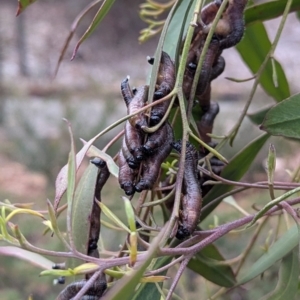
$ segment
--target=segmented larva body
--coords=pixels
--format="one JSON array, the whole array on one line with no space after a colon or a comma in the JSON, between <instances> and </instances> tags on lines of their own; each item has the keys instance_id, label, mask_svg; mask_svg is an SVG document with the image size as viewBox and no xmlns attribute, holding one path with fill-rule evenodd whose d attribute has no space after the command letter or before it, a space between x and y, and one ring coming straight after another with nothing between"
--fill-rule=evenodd
<instances>
[{"instance_id":1,"label":"segmented larva body","mask_svg":"<svg viewBox=\"0 0 300 300\"><path fill-rule=\"evenodd\" d=\"M197 127L199 131L202 140L206 143L212 142L211 141L211 137L206 134L208 134L212 133L213 129L214 121L216 117L219 112L219 106L217 102L209 102L211 103L207 106L209 107L203 107L205 108L205 112L197 123Z\"/></svg>"},{"instance_id":2,"label":"segmented larva body","mask_svg":"<svg viewBox=\"0 0 300 300\"><path fill-rule=\"evenodd\" d=\"M228 7L224 13L221 20L219 20L224 22L217 26L215 33L219 36L224 37L220 41L220 48L223 49L229 48L239 43L243 36L244 32L244 10L248 0L230 0ZM226 28L229 27L229 30L226 31L224 28Z\"/></svg>"},{"instance_id":3,"label":"segmented larva body","mask_svg":"<svg viewBox=\"0 0 300 300\"><path fill-rule=\"evenodd\" d=\"M141 148L144 141L145 136L144 132L133 127L131 125L128 121L126 121L125 126L125 132L124 136L125 144L127 148L137 162L139 162L143 160L143 156L144 156Z\"/></svg>"},{"instance_id":4,"label":"segmented larva body","mask_svg":"<svg viewBox=\"0 0 300 300\"><path fill-rule=\"evenodd\" d=\"M230 0L228 5L224 12L215 29L215 33L218 37L220 41L220 49L224 49L229 48L237 44L241 40L244 33L244 17L243 13L248 0ZM201 12L201 19L204 24L207 25L207 33L215 17L222 2L221 0L216 0L203 8Z\"/></svg>"},{"instance_id":5,"label":"segmented larva body","mask_svg":"<svg viewBox=\"0 0 300 300\"><path fill-rule=\"evenodd\" d=\"M152 156L148 157L145 162L142 163L143 167L142 175L140 181L136 184L135 189L138 192L145 190L151 189L154 185L159 175L161 165L163 161L167 158L170 153L172 149L171 143L173 142L174 138L173 132L172 128L168 122L163 125L167 127L167 134L164 143L160 147L156 149Z\"/></svg>"},{"instance_id":6,"label":"segmented larva body","mask_svg":"<svg viewBox=\"0 0 300 300\"><path fill-rule=\"evenodd\" d=\"M121 150L124 157L128 165L131 169L137 169L139 167L140 163L136 158L132 155L127 147L127 146L125 138L123 138Z\"/></svg>"},{"instance_id":7,"label":"segmented larva body","mask_svg":"<svg viewBox=\"0 0 300 300\"><path fill-rule=\"evenodd\" d=\"M148 134L147 142L142 146L142 148L143 152L147 155L151 155L155 153L156 150L162 146L165 142L167 138L168 133L170 129L169 130L170 124L167 122L161 126L158 130L153 133Z\"/></svg>"},{"instance_id":8,"label":"segmented larva body","mask_svg":"<svg viewBox=\"0 0 300 300\"><path fill-rule=\"evenodd\" d=\"M181 222L178 229L176 237L180 239L187 237L193 233L198 223L200 216L202 204L202 199L201 190L199 184L198 172L197 168L198 160L198 153L194 146L188 142L186 146L186 153L184 173L183 184L184 189L183 190ZM181 153L182 147L181 140L173 144L173 148L177 151Z\"/></svg>"},{"instance_id":9,"label":"segmented larva body","mask_svg":"<svg viewBox=\"0 0 300 300\"><path fill-rule=\"evenodd\" d=\"M202 22L206 25L207 25L213 22L216 15L222 3L222 0L216 0L212 2L203 7L201 11L200 17Z\"/></svg>"},{"instance_id":10,"label":"segmented larva body","mask_svg":"<svg viewBox=\"0 0 300 300\"><path fill-rule=\"evenodd\" d=\"M131 114L144 107L147 101L148 97L148 93L149 87L148 85L145 85L138 88L137 88L136 92L134 96L127 106L128 110L128 114ZM140 130L142 126L147 126L147 122L145 112L141 112L134 116L129 119L129 123L135 128Z\"/></svg>"},{"instance_id":11,"label":"segmented larva body","mask_svg":"<svg viewBox=\"0 0 300 300\"><path fill-rule=\"evenodd\" d=\"M121 189L123 189L128 196L133 195L135 191L134 185L134 181L137 174L137 170L134 170L129 167L123 154L122 149L121 151L120 149L118 158L119 170L119 182Z\"/></svg>"},{"instance_id":12,"label":"segmented larva body","mask_svg":"<svg viewBox=\"0 0 300 300\"><path fill-rule=\"evenodd\" d=\"M101 226L100 219L101 210L98 204L94 201L90 218L90 227L88 247L87 255L92 257L99 258L98 246L97 246L99 238ZM101 201L101 191L110 175L109 171L104 161L104 166L100 168L99 174L98 174L96 182L95 193L95 197L100 203ZM86 279L88 279L91 275L92 274L87 274Z\"/></svg>"},{"instance_id":13,"label":"segmented larva body","mask_svg":"<svg viewBox=\"0 0 300 300\"><path fill-rule=\"evenodd\" d=\"M87 255L92 257L99 258L99 253L97 249L97 245L100 233L101 226L100 221L100 216L101 210L98 204L94 201L90 217L90 225L89 238L87 250ZM95 198L99 201L101 201L101 193L102 189L110 175L110 174L105 162L101 159L95 157L91 162L99 167L100 171L97 177L95 191ZM107 287L105 275L100 275L86 293L81 299L86 300L99 300L103 294ZM73 299L86 283L87 281L93 274L86 274L86 279L74 282L68 285L58 296L55 300L68 300Z\"/></svg>"},{"instance_id":14,"label":"segmented larva body","mask_svg":"<svg viewBox=\"0 0 300 300\"><path fill-rule=\"evenodd\" d=\"M154 101L162 98L170 93L173 89L175 85L175 81L176 77L174 63L170 57L166 52L162 51L160 63L156 84L157 88L154 94ZM170 103L170 99L169 99L153 107L151 112L150 121L150 125L152 126L158 123L162 118L165 114L168 108ZM155 58L149 58L148 61L149 63L153 64Z\"/></svg>"},{"instance_id":15,"label":"segmented larva body","mask_svg":"<svg viewBox=\"0 0 300 300\"><path fill-rule=\"evenodd\" d=\"M207 86L210 81L212 69L212 67L214 63L219 52L219 41L215 39L213 39L210 43L210 44L206 53L205 59L204 59L199 79L196 91L196 95L202 95L207 87ZM197 61L198 63L203 49L199 49L197 52Z\"/></svg>"},{"instance_id":16,"label":"segmented larva body","mask_svg":"<svg viewBox=\"0 0 300 300\"><path fill-rule=\"evenodd\" d=\"M99 300L103 294L107 287L107 285L106 281L102 281L102 279L97 279L94 283L88 290L86 295L81 298L83 300ZM87 280L80 280L82 281L77 281L70 284L60 293L56 299L57 300L72 300L76 295L83 287L86 283Z\"/></svg>"},{"instance_id":17,"label":"segmented larva body","mask_svg":"<svg viewBox=\"0 0 300 300\"><path fill-rule=\"evenodd\" d=\"M131 102L133 97L134 97L134 94L130 87L129 83L129 79L127 76L121 83L121 93L123 98L127 108L129 104Z\"/></svg>"}]
</instances>

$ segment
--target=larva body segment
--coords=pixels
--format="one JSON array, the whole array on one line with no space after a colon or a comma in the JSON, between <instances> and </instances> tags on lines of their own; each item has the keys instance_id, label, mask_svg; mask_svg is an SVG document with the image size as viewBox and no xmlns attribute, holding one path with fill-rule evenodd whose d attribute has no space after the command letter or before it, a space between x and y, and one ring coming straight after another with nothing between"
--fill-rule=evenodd
<instances>
[{"instance_id":1,"label":"larva body segment","mask_svg":"<svg viewBox=\"0 0 300 300\"><path fill-rule=\"evenodd\" d=\"M148 97L148 93L149 87L148 85L145 85L138 88L134 96L131 101L128 105L128 114L131 114L140 109L144 107L147 101ZM137 129L141 129L142 126L147 126L147 122L146 117L144 112L141 112L134 116L129 119L130 125Z\"/></svg>"},{"instance_id":2,"label":"larva body segment","mask_svg":"<svg viewBox=\"0 0 300 300\"><path fill-rule=\"evenodd\" d=\"M147 155L151 155L155 153L156 149L157 149L162 146L167 138L168 132L171 130L167 127L170 127L170 124L167 122L161 126L156 132L148 134L148 138L147 141L142 147L143 152Z\"/></svg>"},{"instance_id":3,"label":"larva body segment","mask_svg":"<svg viewBox=\"0 0 300 300\"><path fill-rule=\"evenodd\" d=\"M127 147L126 141L125 138L123 138L121 151L128 165L131 169L137 169L139 167L140 163L141 162L138 162L136 158L132 155Z\"/></svg>"},{"instance_id":4,"label":"larva body segment","mask_svg":"<svg viewBox=\"0 0 300 300\"><path fill-rule=\"evenodd\" d=\"M162 51L159 70L158 73L157 80L156 84L157 88L154 94L154 101L162 98L170 93L173 89L175 85L175 79L176 79L174 63L170 57L166 52ZM150 121L150 126L156 125L162 119L166 112L168 108L170 103L170 99L169 99L153 107L151 112ZM148 61L153 61L153 59L148 59Z\"/></svg>"},{"instance_id":5,"label":"larva body segment","mask_svg":"<svg viewBox=\"0 0 300 300\"><path fill-rule=\"evenodd\" d=\"M141 177L140 181L136 184L135 189L138 193L144 190L148 190L152 188L158 178L162 162L167 158L170 153L172 149L171 143L173 142L174 138L172 127L167 123L164 125L167 129L167 133L166 138L164 142L161 147L157 148L153 155L147 158L143 165L142 177Z\"/></svg>"},{"instance_id":6,"label":"larva body segment","mask_svg":"<svg viewBox=\"0 0 300 300\"><path fill-rule=\"evenodd\" d=\"M222 0L216 0L212 2L203 7L200 14L201 20L205 25L212 23L222 3Z\"/></svg>"},{"instance_id":7,"label":"larva body segment","mask_svg":"<svg viewBox=\"0 0 300 300\"><path fill-rule=\"evenodd\" d=\"M224 13L221 20L225 25L225 26L221 23L217 27L215 33L220 36L223 37L220 41L220 48L223 49L229 48L239 43L243 36L244 32L244 10L248 0L230 0L228 7ZM225 30L228 26L229 30Z\"/></svg>"},{"instance_id":8,"label":"larva body segment","mask_svg":"<svg viewBox=\"0 0 300 300\"><path fill-rule=\"evenodd\" d=\"M202 67L197 87L196 91L196 95L202 95L207 87L209 82L210 82L212 67L216 59L219 52L219 41L215 39L213 39L210 44L207 51ZM199 61L203 49L199 49L197 53L197 61Z\"/></svg>"},{"instance_id":9,"label":"larva body segment","mask_svg":"<svg viewBox=\"0 0 300 300\"><path fill-rule=\"evenodd\" d=\"M97 246L99 238L101 226L100 219L101 210L98 204L94 201L90 218L90 229L89 236L88 249L87 254L92 257L99 258L99 253L97 249L98 248ZM98 175L97 178L95 190L95 197L100 203L101 201L101 191L110 175L109 171L106 165L106 164L102 167L101 167ZM91 275L89 274L87 274L86 280Z\"/></svg>"},{"instance_id":10,"label":"larva body segment","mask_svg":"<svg viewBox=\"0 0 300 300\"><path fill-rule=\"evenodd\" d=\"M101 277L100 279L96 280L94 284L89 288L86 295L81 298L83 300L99 300L103 294L107 287L106 281L102 281ZM72 300L81 289L86 283L86 280L80 280L82 281L77 281L70 284L60 293L56 299L57 300Z\"/></svg>"},{"instance_id":11,"label":"larva body segment","mask_svg":"<svg viewBox=\"0 0 300 300\"><path fill-rule=\"evenodd\" d=\"M219 106L217 102L211 102L209 106L204 109L205 112L197 123L197 127L199 131L202 140L206 143L210 143L211 141L211 137L206 134L208 134L212 133L213 129L214 121L216 117L219 112Z\"/></svg>"},{"instance_id":12,"label":"larva body segment","mask_svg":"<svg viewBox=\"0 0 300 300\"><path fill-rule=\"evenodd\" d=\"M165 96L172 91L175 85L175 68L174 63L170 57L166 52L162 51L159 70L158 73L157 80L156 84L158 87L154 94L154 100L160 99L161 98Z\"/></svg>"},{"instance_id":13,"label":"larva body segment","mask_svg":"<svg viewBox=\"0 0 300 300\"><path fill-rule=\"evenodd\" d=\"M123 98L126 105L126 107L128 107L130 102L131 102L133 97L134 97L133 91L131 89L129 84L129 80L128 77L122 81L121 84L121 93Z\"/></svg>"},{"instance_id":14,"label":"larva body segment","mask_svg":"<svg viewBox=\"0 0 300 300\"><path fill-rule=\"evenodd\" d=\"M222 56L218 56L213 65L212 68L210 77L210 81L214 80L215 79L220 75L222 74L224 70L226 65L225 60Z\"/></svg>"},{"instance_id":15,"label":"larva body segment","mask_svg":"<svg viewBox=\"0 0 300 300\"><path fill-rule=\"evenodd\" d=\"M118 162L119 164L119 182L121 189L123 189L128 196L133 195L135 191L134 186L134 181L137 174L137 171L130 168L127 163L122 151L121 149L119 152Z\"/></svg>"},{"instance_id":16,"label":"larva body segment","mask_svg":"<svg viewBox=\"0 0 300 300\"><path fill-rule=\"evenodd\" d=\"M188 142L186 146L186 153L184 174L183 183L184 188L183 192L182 205L181 219L181 223L178 228L176 236L179 240L187 237L193 233L198 223L200 216L202 204L202 197L199 182L197 166L199 157L197 151L193 145ZM173 148L177 151L181 153L182 147L181 140L173 144Z\"/></svg>"},{"instance_id":17,"label":"larva body segment","mask_svg":"<svg viewBox=\"0 0 300 300\"><path fill-rule=\"evenodd\" d=\"M124 137L126 145L129 151L135 159L139 162L143 160L143 156L144 156L141 148L144 140L145 135L143 131L141 130L137 130L136 128L132 127L128 120L125 124L125 133Z\"/></svg>"}]
</instances>

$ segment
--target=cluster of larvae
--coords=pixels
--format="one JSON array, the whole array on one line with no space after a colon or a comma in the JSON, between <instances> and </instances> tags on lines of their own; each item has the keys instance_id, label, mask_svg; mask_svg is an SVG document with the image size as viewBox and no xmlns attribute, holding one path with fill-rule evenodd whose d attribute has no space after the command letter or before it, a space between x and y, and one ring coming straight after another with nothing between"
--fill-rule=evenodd
<instances>
[{"instance_id":1,"label":"cluster of larvae","mask_svg":"<svg viewBox=\"0 0 300 300\"><path fill-rule=\"evenodd\" d=\"M198 82L196 86L195 95L191 95L192 86L198 64L211 26L222 3L222 0L215 0L204 7L199 15L190 46L185 69L183 84L183 91L185 98L195 106L199 105L201 109L201 114L197 119L197 126L201 139L211 146L216 147L208 134L212 133L214 121L219 111L218 103L211 101L211 82L223 72L225 67L225 60L221 55L223 50L235 46L241 39L244 32L244 25L243 12L248 0L229 0L226 8L217 24L212 38L210 42L201 68ZM141 113L129 119L125 126L125 135L119 157L119 165L120 169L119 178L120 185L127 195L153 188L158 178L161 164L171 152L172 146L176 151L181 152L182 146L180 141L173 143L173 133L170 124L166 121L156 132L146 135L142 128L148 125L145 114ZM191 235L199 222L203 196L209 191L210 186L201 186L209 178L198 171L198 160L208 154L204 148L197 149L188 142L187 147L181 205L181 211L178 230L176 236L181 239ZM153 101L164 97L173 89L176 75L174 65L168 54L163 51ZM128 79L125 79L120 86L129 114L143 107L147 103L148 86L144 86L132 91L129 86ZM149 120L149 125L152 126L160 122L169 105L169 100L153 107ZM218 175L225 165L214 156L210 161L213 171ZM141 172L140 179L137 175ZM152 58L148 62L153 63Z\"/></svg>"},{"instance_id":2,"label":"cluster of larvae","mask_svg":"<svg viewBox=\"0 0 300 300\"><path fill-rule=\"evenodd\" d=\"M127 195L132 195L136 192L140 192L144 190L148 190L152 188L159 176L160 167L162 163L168 156L172 149L171 143L174 141L173 130L168 121L164 122L157 131L147 134L143 131L143 127L148 127L148 120L144 111L130 118L125 124L124 136L121 149L119 153L119 182L121 187ZM173 62L167 53L162 52L156 89L154 96L153 101L160 99L167 95L174 88L175 82L175 68ZM145 85L133 90L129 87L128 77L121 84L121 92L125 103L127 107L127 113L131 114L144 107L148 100L148 93L149 87ZM149 120L149 125L151 126L158 124L166 112L171 100L167 100L153 107ZM141 165L141 176L138 178L140 167ZM153 58L150 58L148 62L153 63Z\"/></svg>"}]
</instances>

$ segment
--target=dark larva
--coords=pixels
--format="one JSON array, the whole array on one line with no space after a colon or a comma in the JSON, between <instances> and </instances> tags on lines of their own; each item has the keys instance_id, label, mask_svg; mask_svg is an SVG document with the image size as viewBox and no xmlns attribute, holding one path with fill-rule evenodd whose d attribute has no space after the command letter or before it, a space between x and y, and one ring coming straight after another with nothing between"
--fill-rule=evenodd
<instances>
[{"instance_id":1,"label":"dark larva","mask_svg":"<svg viewBox=\"0 0 300 300\"><path fill-rule=\"evenodd\" d=\"M225 68L225 59L221 56L219 56L215 62L212 67L211 75L210 76L210 81L211 81L215 79L220 75L222 74Z\"/></svg>"},{"instance_id":2,"label":"dark larva","mask_svg":"<svg viewBox=\"0 0 300 300\"><path fill-rule=\"evenodd\" d=\"M147 141L142 147L143 153L144 151L146 155L151 155L155 153L156 149L157 149L162 146L162 145L165 141L167 137L167 133L171 130L167 128L171 125L167 122L161 126L156 132L148 134L148 138Z\"/></svg>"},{"instance_id":3,"label":"dark larva","mask_svg":"<svg viewBox=\"0 0 300 300\"><path fill-rule=\"evenodd\" d=\"M166 52L162 51L159 70L156 85L157 83L158 89L155 91L154 96L154 100L159 99L165 96L173 90L175 83L175 68L174 63L170 57Z\"/></svg>"},{"instance_id":4,"label":"dark larva","mask_svg":"<svg viewBox=\"0 0 300 300\"><path fill-rule=\"evenodd\" d=\"M101 210L98 204L94 201L92 210L90 218L90 230L89 235L88 250L87 252L88 256L99 258L99 254L97 248L97 246L99 238L101 226L100 222L100 218ZM101 191L110 175L109 171L105 163L104 167L101 167L98 175L97 178L95 190L95 197L100 203L101 201ZM88 279L90 275L88 273L86 279Z\"/></svg>"},{"instance_id":5,"label":"dark larva","mask_svg":"<svg viewBox=\"0 0 300 300\"><path fill-rule=\"evenodd\" d=\"M122 142L122 146L121 150L124 157L129 167L133 169L137 169L139 167L140 163L136 158L132 155L127 147L127 146L126 142L125 137Z\"/></svg>"},{"instance_id":6,"label":"dark larva","mask_svg":"<svg viewBox=\"0 0 300 300\"><path fill-rule=\"evenodd\" d=\"M208 4L202 8L200 16L201 16L201 21L205 24L207 25L213 22L214 19L222 3L222 0L216 0Z\"/></svg>"},{"instance_id":7,"label":"dark larva","mask_svg":"<svg viewBox=\"0 0 300 300\"><path fill-rule=\"evenodd\" d=\"M139 162L144 159L143 158L143 153L141 147L144 140L145 135L143 131L137 130L136 128L132 127L128 120L125 124L125 133L124 140L125 138L125 143L129 151L137 162Z\"/></svg>"},{"instance_id":8,"label":"dark larva","mask_svg":"<svg viewBox=\"0 0 300 300\"><path fill-rule=\"evenodd\" d=\"M212 142L211 141L211 137L206 134L208 134L212 133L215 118L219 112L219 107L218 103L214 102L211 102L208 108L202 116L200 121L198 122L197 123L197 127L200 133L201 139L206 143Z\"/></svg>"},{"instance_id":9,"label":"dark larva","mask_svg":"<svg viewBox=\"0 0 300 300\"><path fill-rule=\"evenodd\" d=\"M134 97L134 94L130 87L129 82L128 76L127 78L122 81L121 84L121 93L123 98L127 108L129 104L131 102L133 97Z\"/></svg>"},{"instance_id":10,"label":"dark larva","mask_svg":"<svg viewBox=\"0 0 300 300\"><path fill-rule=\"evenodd\" d=\"M149 86L145 85L138 88L137 87L137 91L131 101L128 105L128 114L131 114L140 109L144 107L146 102L147 102L148 96L148 92ZM144 112L142 112L130 118L129 121L131 125L132 126L140 130L142 126L147 126L147 122L146 117Z\"/></svg>"},{"instance_id":11,"label":"dark larva","mask_svg":"<svg viewBox=\"0 0 300 300\"><path fill-rule=\"evenodd\" d=\"M141 180L136 184L135 189L138 193L144 190L151 189L155 183L158 177L160 171L160 167L163 161L167 158L170 153L172 149L171 143L173 142L174 137L172 127L167 123L163 126L167 126L167 135L164 143L155 151L154 155L148 158L143 164L143 168Z\"/></svg>"},{"instance_id":12,"label":"dark larva","mask_svg":"<svg viewBox=\"0 0 300 300\"><path fill-rule=\"evenodd\" d=\"M137 174L137 171L130 168L127 163L122 151L121 149L119 152L118 164L119 162L119 182L121 189L123 189L128 196L133 195L135 191L134 186L134 181Z\"/></svg>"},{"instance_id":13,"label":"dark larva","mask_svg":"<svg viewBox=\"0 0 300 300\"><path fill-rule=\"evenodd\" d=\"M90 162L99 168L104 168L106 166L106 162L100 158L98 157L94 157L94 158L90 160Z\"/></svg>"},{"instance_id":14,"label":"dark larva","mask_svg":"<svg viewBox=\"0 0 300 300\"><path fill-rule=\"evenodd\" d=\"M249 0L230 0L227 10L223 14L222 19L219 21L215 31L215 34L220 37L220 48L223 49L229 48L237 44L241 40L244 33L244 19L243 12L248 1Z\"/></svg>"},{"instance_id":15,"label":"dark larva","mask_svg":"<svg viewBox=\"0 0 300 300\"><path fill-rule=\"evenodd\" d=\"M89 300L99 300L103 294L107 287L106 280L102 280L102 278L98 278L95 282L87 292L87 294L83 297L80 299ZM81 289L86 283L86 280L82 280L70 284L60 293L56 299L57 300L72 300Z\"/></svg>"},{"instance_id":16,"label":"dark larva","mask_svg":"<svg viewBox=\"0 0 300 300\"><path fill-rule=\"evenodd\" d=\"M170 57L166 52L162 51L160 65L158 73L157 80L156 84L157 88L154 94L154 101L162 98L168 94L173 90L175 83L176 76L175 73L175 68L174 63ZM150 121L150 125L152 126L158 123L162 118L165 114L170 104L170 100L167 100L153 107L151 112Z\"/></svg>"},{"instance_id":17,"label":"dark larva","mask_svg":"<svg viewBox=\"0 0 300 300\"><path fill-rule=\"evenodd\" d=\"M100 233L100 216L101 210L98 204L94 201L90 218L90 228L88 245L87 250L87 255L92 257L99 258L99 253L97 249L97 245ZM87 292L81 299L90 300L96 300L100 299L107 287L105 275L100 275ZM58 296L55 300L66 300L73 299L81 289L85 285L87 281L93 274L86 274L86 279L84 280L74 282L68 285ZM93 159L101 165L100 170L97 177L95 191L95 198L99 201L101 201L101 191L107 180L110 174L105 162L100 163L98 159Z\"/></svg>"},{"instance_id":18,"label":"dark larva","mask_svg":"<svg viewBox=\"0 0 300 300\"><path fill-rule=\"evenodd\" d=\"M219 51L219 41L217 40L212 40L208 48L202 67L198 83L196 91L196 95L202 95L207 87L210 80L212 67L216 59L216 57ZM197 61L199 61L202 51L202 49L198 49L200 50L197 53Z\"/></svg>"},{"instance_id":19,"label":"dark larva","mask_svg":"<svg viewBox=\"0 0 300 300\"><path fill-rule=\"evenodd\" d=\"M183 183L184 188L183 193L182 206L181 223L179 226L178 231L176 236L178 239L182 239L192 234L194 231L199 221L202 204L202 200L201 191L199 184L197 165L199 156L197 151L193 145L188 142L186 146L186 154L184 174ZM181 140L173 144L173 148L179 152L181 152L182 148Z\"/></svg>"}]
</instances>

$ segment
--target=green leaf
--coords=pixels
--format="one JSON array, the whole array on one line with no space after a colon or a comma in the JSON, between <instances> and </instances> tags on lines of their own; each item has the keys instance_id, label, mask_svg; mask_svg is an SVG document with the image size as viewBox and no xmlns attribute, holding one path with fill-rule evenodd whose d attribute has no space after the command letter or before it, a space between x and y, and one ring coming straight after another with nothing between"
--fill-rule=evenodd
<instances>
[{"instance_id":1,"label":"green leaf","mask_svg":"<svg viewBox=\"0 0 300 300\"><path fill-rule=\"evenodd\" d=\"M260 128L261 129L266 131L270 134L299 139L300 137L300 117L299 113L300 101L300 94L296 94L278 104L271 109L269 111L266 115L265 119L263 123Z\"/></svg>"},{"instance_id":2,"label":"green leaf","mask_svg":"<svg viewBox=\"0 0 300 300\"><path fill-rule=\"evenodd\" d=\"M244 37L240 43L236 47L242 58L253 74L256 74L268 53L271 47L271 43L268 37L266 30L264 26L260 21L251 25L246 28ZM275 65L277 76L278 82L278 86L276 87L273 81L273 70L271 61L269 60L260 78L260 83L265 92L275 99L277 101L282 101L290 96L290 92L288 83L284 72L279 62L275 60Z\"/></svg>"},{"instance_id":3,"label":"green leaf","mask_svg":"<svg viewBox=\"0 0 300 300\"><path fill-rule=\"evenodd\" d=\"M97 27L109 11L111 8L115 1L116 0L104 0L101 6L94 17L91 23L86 31L77 43L73 52L73 54L71 60L73 60L76 55L77 51L78 51L79 47L86 38L88 38L91 34Z\"/></svg>"},{"instance_id":4,"label":"green leaf","mask_svg":"<svg viewBox=\"0 0 300 300\"><path fill-rule=\"evenodd\" d=\"M20 15L28 6L36 1L37 0L18 0L18 7L17 11L16 16Z\"/></svg>"},{"instance_id":5,"label":"green leaf","mask_svg":"<svg viewBox=\"0 0 300 300\"><path fill-rule=\"evenodd\" d=\"M247 171L258 153L268 139L270 135L264 134L251 142L234 157L224 169L221 174L223 178L235 181L238 181ZM204 207L216 198L232 190L233 186L227 185L218 185L213 187L211 191L204 197L203 202L203 208L201 212L201 220L204 220L219 204L222 200L217 201L206 207Z\"/></svg>"},{"instance_id":6,"label":"green leaf","mask_svg":"<svg viewBox=\"0 0 300 300\"><path fill-rule=\"evenodd\" d=\"M261 109L261 110L254 113L248 113L247 115L248 117L254 124L258 125L262 124L266 115L266 113L274 106L268 106L268 107Z\"/></svg>"},{"instance_id":7,"label":"green leaf","mask_svg":"<svg viewBox=\"0 0 300 300\"><path fill-rule=\"evenodd\" d=\"M131 274L125 276L116 283L113 288L110 289L100 300L132 300L135 294L135 290L143 274L150 263L155 256L157 250L160 242L165 232L163 229L158 235L158 236L154 238L147 253L147 257L140 263L137 269L133 270ZM155 300L157 299L153 298L151 299Z\"/></svg>"},{"instance_id":8,"label":"green leaf","mask_svg":"<svg viewBox=\"0 0 300 300\"><path fill-rule=\"evenodd\" d=\"M299 269L298 246L286 256L282 260L279 272L279 279L275 290L271 292L260 300L273 300L290 299L294 299L297 292L298 286Z\"/></svg>"},{"instance_id":9,"label":"green leaf","mask_svg":"<svg viewBox=\"0 0 300 300\"><path fill-rule=\"evenodd\" d=\"M211 244L199 252L192 258L188 264L188 267L195 272L199 274L208 280L220 286L225 287L230 287L234 286L236 282L235 277L233 271L229 265L218 264L219 261L224 261L224 259L215 246Z\"/></svg>"},{"instance_id":10,"label":"green leaf","mask_svg":"<svg viewBox=\"0 0 300 300\"><path fill-rule=\"evenodd\" d=\"M289 253L299 244L298 231L297 227L295 225L289 230L279 239L275 242L271 248L266 252L253 264L238 277L238 281L236 286L241 285L251 280L264 272L269 268L276 262L285 256Z\"/></svg>"},{"instance_id":11,"label":"green leaf","mask_svg":"<svg viewBox=\"0 0 300 300\"><path fill-rule=\"evenodd\" d=\"M39 254L28 251L17 247L9 246L4 246L0 247L0 255L16 257L29 262L33 265L34 265L43 269L51 269L54 264L54 262L53 262Z\"/></svg>"},{"instance_id":12,"label":"green leaf","mask_svg":"<svg viewBox=\"0 0 300 300\"><path fill-rule=\"evenodd\" d=\"M88 253L87 252L87 248L90 229L90 217L93 205L95 188L98 170L96 166L89 164L81 178L76 189L75 194L72 213L72 234L74 241L75 246L78 251L84 254ZM73 268L78 264L74 264Z\"/></svg>"},{"instance_id":13,"label":"green leaf","mask_svg":"<svg viewBox=\"0 0 300 300\"><path fill-rule=\"evenodd\" d=\"M274 1L248 6L245 12L245 22L246 26L258 21L264 21L276 18L282 15L283 12L287 2L287 0L277 0L279 1ZM300 10L300 0L294 0L291 5L290 13Z\"/></svg>"},{"instance_id":14,"label":"green leaf","mask_svg":"<svg viewBox=\"0 0 300 300\"><path fill-rule=\"evenodd\" d=\"M194 7L195 1L180 1L179 5L175 9L174 15L173 15L168 28L165 39L164 46L164 51L168 53L172 58L176 58L180 47L183 34L184 30L186 26L185 25L186 21L191 19L191 12L190 7Z\"/></svg>"}]
</instances>

